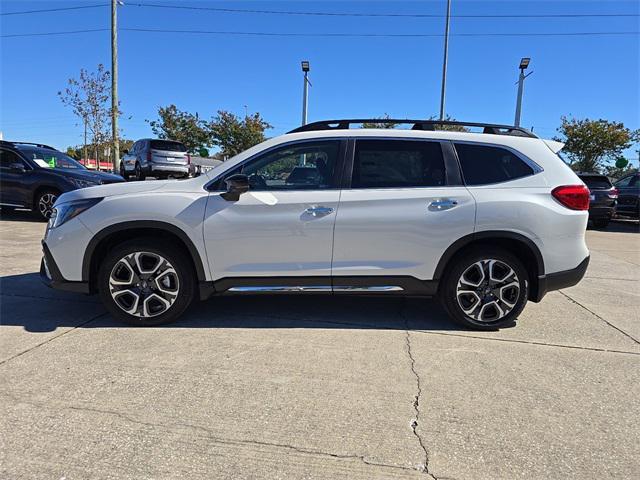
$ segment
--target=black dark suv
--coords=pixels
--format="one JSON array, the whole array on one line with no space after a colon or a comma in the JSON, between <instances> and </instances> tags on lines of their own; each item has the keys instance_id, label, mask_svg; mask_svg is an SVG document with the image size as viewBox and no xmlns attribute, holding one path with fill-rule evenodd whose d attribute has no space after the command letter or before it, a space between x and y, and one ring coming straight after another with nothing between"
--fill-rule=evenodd
<instances>
[{"instance_id":1,"label":"black dark suv","mask_svg":"<svg viewBox=\"0 0 640 480\"><path fill-rule=\"evenodd\" d=\"M584 182L589 189L590 193L589 218L595 228L606 228L616 211L618 192L607 176L595 173L578 173L579 178Z\"/></svg>"},{"instance_id":2,"label":"black dark suv","mask_svg":"<svg viewBox=\"0 0 640 480\"><path fill-rule=\"evenodd\" d=\"M618 213L624 215L632 216L637 218L640 217L640 173L636 172L628 175L622 178L615 183L615 185L619 192L619 198Z\"/></svg>"},{"instance_id":3,"label":"black dark suv","mask_svg":"<svg viewBox=\"0 0 640 480\"><path fill-rule=\"evenodd\" d=\"M85 187L125 181L121 176L89 170L81 164L67 155L49 146L40 144L4 141L0 141L0 207L4 210L16 208L26 208L32 210L42 219L47 219L51 216L52 207L56 199L61 193Z\"/></svg>"}]
</instances>

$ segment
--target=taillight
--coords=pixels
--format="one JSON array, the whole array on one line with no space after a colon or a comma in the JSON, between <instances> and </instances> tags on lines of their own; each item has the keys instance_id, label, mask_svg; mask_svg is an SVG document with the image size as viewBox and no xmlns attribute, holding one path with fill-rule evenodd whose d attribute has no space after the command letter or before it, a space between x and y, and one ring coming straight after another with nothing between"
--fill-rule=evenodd
<instances>
[{"instance_id":1,"label":"taillight","mask_svg":"<svg viewBox=\"0 0 640 480\"><path fill-rule=\"evenodd\" d=\"M150 150L148 150L147 153L147 161L150 162L152 161L152 154Z\"/></svg>"},{"instance_id":2,"label":"taillight","mask_svg":"<svg viewBox=\"0 0 640 480\"><path fill-rule=\"evenodd\" d=\"M619 192L617 188L613 187L607 194L607 196L611 199L617 199L619 195Z\"/></svg>"},{"instance_id":3,"label":"taillight","mask_svg":"<svg viewBox=\"0 0 640 480\"><path fill-rule=\"evenodd\" d=\"M563 205L568 208L574 210L589 210L589 197L590 193L587 187L583 185L569 185L567 186L560 186L556 188L551 192L553 197Z\"/></svg>"},{"instance_id":4,"label":"taillight","mask_svg":"<svg viewBox=\"0 0 640 480\"><path fill-rule=\"evenodd\" d=\"M191 158L189 154L186 155L187 159L187 164L190 164L191 162Z\"/></svg>"}]
</instances>

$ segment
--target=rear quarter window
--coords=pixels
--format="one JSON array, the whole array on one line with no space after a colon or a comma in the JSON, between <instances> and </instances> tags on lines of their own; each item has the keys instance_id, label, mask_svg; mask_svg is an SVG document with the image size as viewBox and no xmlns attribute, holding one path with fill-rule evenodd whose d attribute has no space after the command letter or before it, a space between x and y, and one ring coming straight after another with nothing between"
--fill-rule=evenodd
<instances>
[{"instance_id":1,"label":"rear quarter window","mask_svg":"<svg viewBox=\"0 0 640 480\"><path fill-rule=\"evenodd\" d=\"M532 175L536 173L533 167L529 165L515 154L505 148L476 144L454 143L460 163L464 180L466 185L485 185L505 182Z\"/></svg>"}]
</instances>

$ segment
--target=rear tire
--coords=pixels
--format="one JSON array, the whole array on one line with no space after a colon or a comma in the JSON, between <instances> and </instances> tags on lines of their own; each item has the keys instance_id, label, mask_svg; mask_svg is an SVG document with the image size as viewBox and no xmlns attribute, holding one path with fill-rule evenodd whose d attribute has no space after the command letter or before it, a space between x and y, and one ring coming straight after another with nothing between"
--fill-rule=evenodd
<instances>
[{"instance_id":1,"label":"rear tire","mask_svg":"<svg viewBox=\"0 0 640 480\"><path fill-rule=\"evenodd\" d=\"M493 330L512 325L525 306L528 298L529 281L527 273L521 261L507 250L489 247L472 249L454 260L445 277L439 294L441 303L452 320L462 326L477 330Z\"/></svg>"},{"instance_id":2,"label":"rear tire","mask_svg":"<svg viewBox=\"0 0 640 480\"><path fill-rule=\"evenodd\" d=\"M135 180L140 181L144 181L146 177L146 175L142 169L138 161L135 165Z\"/></svg>"},{"instance_id":3,"label":"rear tire","mask_svg":"<svg viewBox=\"0 0 640 480\"><path fill-rule=\"evenodd\" d=\"M98 285L99 295L104 305L111 315L118 320L136 326L155 326L175 321L191 304L195 296L196 282L194 270L188 257L172 243L145 237L123 243L111 250L100 266L98 274Z\"/></svg>"}]
</instances>

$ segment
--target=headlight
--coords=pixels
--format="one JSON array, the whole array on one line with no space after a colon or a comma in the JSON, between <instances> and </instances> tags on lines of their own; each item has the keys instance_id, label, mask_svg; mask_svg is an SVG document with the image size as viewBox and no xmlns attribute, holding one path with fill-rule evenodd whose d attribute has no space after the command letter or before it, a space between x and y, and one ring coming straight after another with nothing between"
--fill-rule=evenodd
<instances>
[{"instance_id":1,"label":"headlight","mask_svg":"<svg viewBox=\"0 0 640 480\"><path fill-rule=\"evenodd\" d=\"M49 222L49 228L56 228L75 217L100 202L103 198L93 198L91 199L87 199L74 201L57 205L54 206Z\"/></svg>"},{"instance_id":2,"label":"headlight","mask_svg":"<svg viewBox=\"0 0 640 480\"><path fill-rule=\"evenodd\" d=\"M78 189L83 188L99 185L100 184L93 181L80 179L72 178L67 179Z\"/></svg>"}]
</instances>

